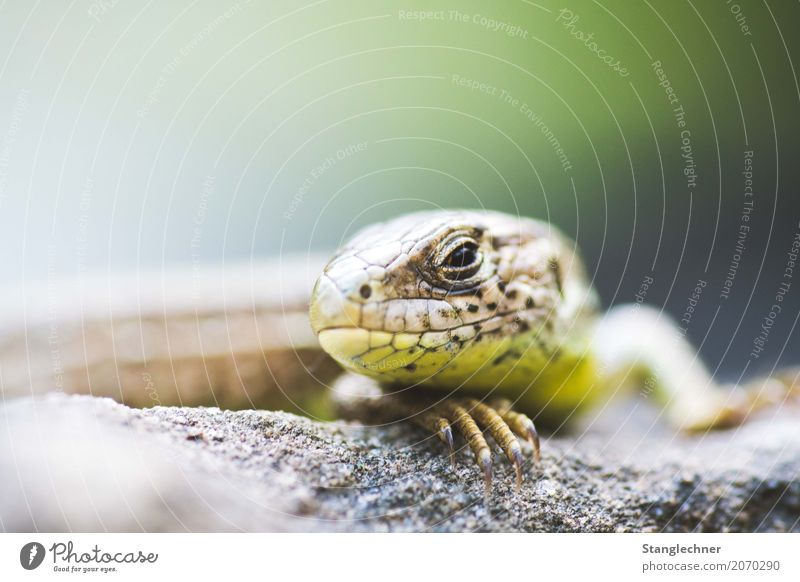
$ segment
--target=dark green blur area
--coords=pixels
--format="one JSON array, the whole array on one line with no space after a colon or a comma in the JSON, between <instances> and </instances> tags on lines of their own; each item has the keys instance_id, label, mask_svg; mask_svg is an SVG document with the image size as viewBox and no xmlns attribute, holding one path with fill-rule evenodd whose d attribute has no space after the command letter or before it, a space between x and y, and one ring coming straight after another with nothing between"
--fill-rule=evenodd
<instances>
[{"instance_id":1,"label":"dark green blur area","mask_svg":"<svg viewBox=\"0 0 800 582\"><path fill-rule=\"evenodd\" d=\"M172 3L147 9L119 4L101 15L82 45L79 33L47 52L40 67L66 79L52 116L69 120L51 147L55 153L79 115L61 176L59 205L28 233L34 241L38 232L67 258L58 264L75 264L80 192L91 175L94 195L88 219L90 244L83 257L89 269L250 259L282 253L332 249L360 226L412 210L440 207L490 208L549 220L577 239L605 304L633 302L643 283L652 278L644 300L682 318L698 280L707 282L686 330L706 359L730 378L800 361L800 341L794 331L800 305L800 270L759 358L749 356L781 282L800 219L799 176L800 92L793 63L800 63L798 2L658 1L642 2L390 2ZM726 299L721 296L736 251L745 199L744 165L746 151L752 151L753 206L744 247ZM43 208L52 207L47 179L37 179L34 189ZM13 76L2 88L12 102L17 90ZM30 102L49 101L33 84ZM685 126L679 128L675 108L682 107ZM78 114L78 106L91 85L90 97ZM668 102L667 83L678 101Z\"/></svg>"}]
</instances>

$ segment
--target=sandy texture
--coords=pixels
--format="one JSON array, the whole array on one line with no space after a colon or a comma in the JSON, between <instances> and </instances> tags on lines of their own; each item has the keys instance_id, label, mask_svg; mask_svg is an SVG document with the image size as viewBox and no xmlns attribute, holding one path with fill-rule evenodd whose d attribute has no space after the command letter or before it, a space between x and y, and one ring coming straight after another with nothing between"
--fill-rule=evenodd
<instances>
[{"instance_id":1,"label":"sandy texture","mask_svg":"<svg viewBox=\"0 0 800 582\"><path fill-rule=\"evenodd\" d=\"M201 531L205 530L290 531L346 530L353 531L800 531L800 425L797 408L786 407L780 415L768 414L742 428L693 439L678 439L649 430L645 439L634 439L635 423L612 438L600 428L578 437L545 439L542 468L531 470L520 494L514 494L511 468L497 456L494 493L487 506L479 477L467 450L460 451L456 469L451 468L438 441L406 423L373 428L348 423L326 424L280 412L252 411L223 411L213 408L175 408L131 409L108 400L81 396L52 395L8 401L0 411L0 520L5 531Z\"/></svg>"}]
</instances>

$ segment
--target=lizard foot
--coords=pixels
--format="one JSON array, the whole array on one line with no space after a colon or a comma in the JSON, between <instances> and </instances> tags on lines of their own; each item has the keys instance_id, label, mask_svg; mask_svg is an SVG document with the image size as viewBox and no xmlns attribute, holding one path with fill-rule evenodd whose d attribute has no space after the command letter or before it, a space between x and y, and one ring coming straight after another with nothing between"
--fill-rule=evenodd
<instances>
[{"instance_id":1,"label":"lizard foot","mask_svg":"<svg viewBox=\"0 0 800 582\"><path fill-rule=\"evenodd\" d=\"M533 449L535 462L540 462L540 444L539 437L533 422L526 416L512 410L511 402L503 399L493 401L488 405L474 398L452 398L435 405L432 409L413 416L414 422L437 435L448 447L451 463L455 465L455 452L453 434L453 429L466 440L484 477L485 492L487 496L492 492L492 458L491 449L484 435L484 430L498 444L514 467L516 476L516 491L520 490L523 478L523 454L517 435L529 441Z\"/></svg>"},{"instance_id":2,"label":"lizard foot","mask_svg":"<svg viewBox=\"0 0 800 582\"><path fill-rule=\"evenodd\" d=\"M389 395L382 393L378 384L370 378L349 374L337 380L331 389L341 417L379 423L403 420L409 420L437 437L447 446L451 463L454 467L456 462L455 436L459 434L466 440L484 477L486 493L490 493L492 485L492 453L484 433L488 434L503 450L516 471L516 486L519 491L523 479L522 467L524 458L518 437L527 440L531 445L535 464L540 463L540 440L533 421L525 415L515 411L510 400L497 398L485 403L473 398L449 398L442 401L433 400L430 394L410 393Z\"/></svg>"},{"instance_id":3,"label":"lizard foot","mask_svg":"<svg viewBox=\"0 0 800 582\"><path fill-rule=\"evenodd\" d=\"M779 405L786 399L793 396L797 389L796 383L792 378L792 372L785 372L774 377L757 379L740 386L735 384L724 390L720 389L711 390L702 395L695 395L692 401L677 400L670 411L672 423L689 432L705 432L710 430L735 427L745 422L751 414L765 408ZM793 377L797 376L796 369Z\"/></svg>"}]
</instances>

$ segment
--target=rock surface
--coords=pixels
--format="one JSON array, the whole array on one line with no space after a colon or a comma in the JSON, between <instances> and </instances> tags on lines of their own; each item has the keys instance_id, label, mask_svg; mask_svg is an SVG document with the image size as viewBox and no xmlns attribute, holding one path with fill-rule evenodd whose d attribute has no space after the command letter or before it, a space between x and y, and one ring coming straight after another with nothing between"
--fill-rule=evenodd
<instances>
[{"instance_id":1,"label":"rock surface","mask_svg":"<svg viewBox=\"0 0 800 582\"><path fill-rule=\"evenodd\" d=\"M319 423L283 412L223 411L213 408L172 408L132 409L102 398L56 395L8 400L0 410L0 527L6 531L520 531L800 531L800 410L791 406L762 415L741 428L689 439L654 429L645 414L630 407L609 415L605 428L598 424L575 436L544 439L542 468L530 470L520 493L514 493L511 467L497 456L494 491L487 505L481 481L467 450L460 450L456 468L451 468L439 442L407 424L367 427L352 423Z\"/></svg>"}]
</instances>

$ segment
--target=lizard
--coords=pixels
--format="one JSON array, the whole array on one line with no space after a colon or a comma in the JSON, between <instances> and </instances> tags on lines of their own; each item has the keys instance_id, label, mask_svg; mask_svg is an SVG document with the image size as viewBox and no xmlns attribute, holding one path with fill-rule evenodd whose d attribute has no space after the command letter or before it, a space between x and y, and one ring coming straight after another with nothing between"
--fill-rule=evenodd
<instances>
[{"instance_id":1,"label":"lizard","mask_svg":"<svg viewBox=\"0 0 800 582\"><path fill-rule=\"evenodd\" d=\"M0 400L56 390L110 397L132 407L168 405L284 409L327 420L336 418L352 393L391 393L376 404L429 429L449 447L451 461L456 433L464 434L484 474L487 491L491 486L491 457L484 431L501 445L522 479L522 451L518 437L529 441L538 462L539 441L536 426L558 427L625 387L651 383L673 426L698 431L741 423L751 410L779 401L796 383L792 371L738 386L719 386L673 321L656 308L636 303L602 311L575 244L550 223L488 211L448 210L410 214L364 229L332 257L312 254L214 268L205 267L91 280L62 280L36 294L31 288L5 289L0 293ZM332 404L324 393L327 385L337 393Z\"/></svg>"},{"instance_id":2,"label":"lizard","mask_svg":"<svg viewBox=\"0 0 800 582\"><path fill-rule=\"evenodd\" d=\"M717 383L675 323L658 309L637 303L617 306L604 313L575 243L548 222L484 210L438 210L412 213L370 226L353 235L327 264L314 285L309 308L311 324L323 350L351 374L346 380L376 386L397 397L387 400L400 418L407 418L438 436L454 459L454 435L460 434L466 441L483 476L487 496L492 489L492 453L487 437L495 441L515 469L517 490L522 483L524 457L520 440L530 442L535 464L541 461L537 425L558 426L627 386L649 381L671 424L686 431L703 431L742 423L753 410L778 401L790 391L794 382L790 374L752 381L744 385L724 386Z\"/></svg>"}]
</instances>

